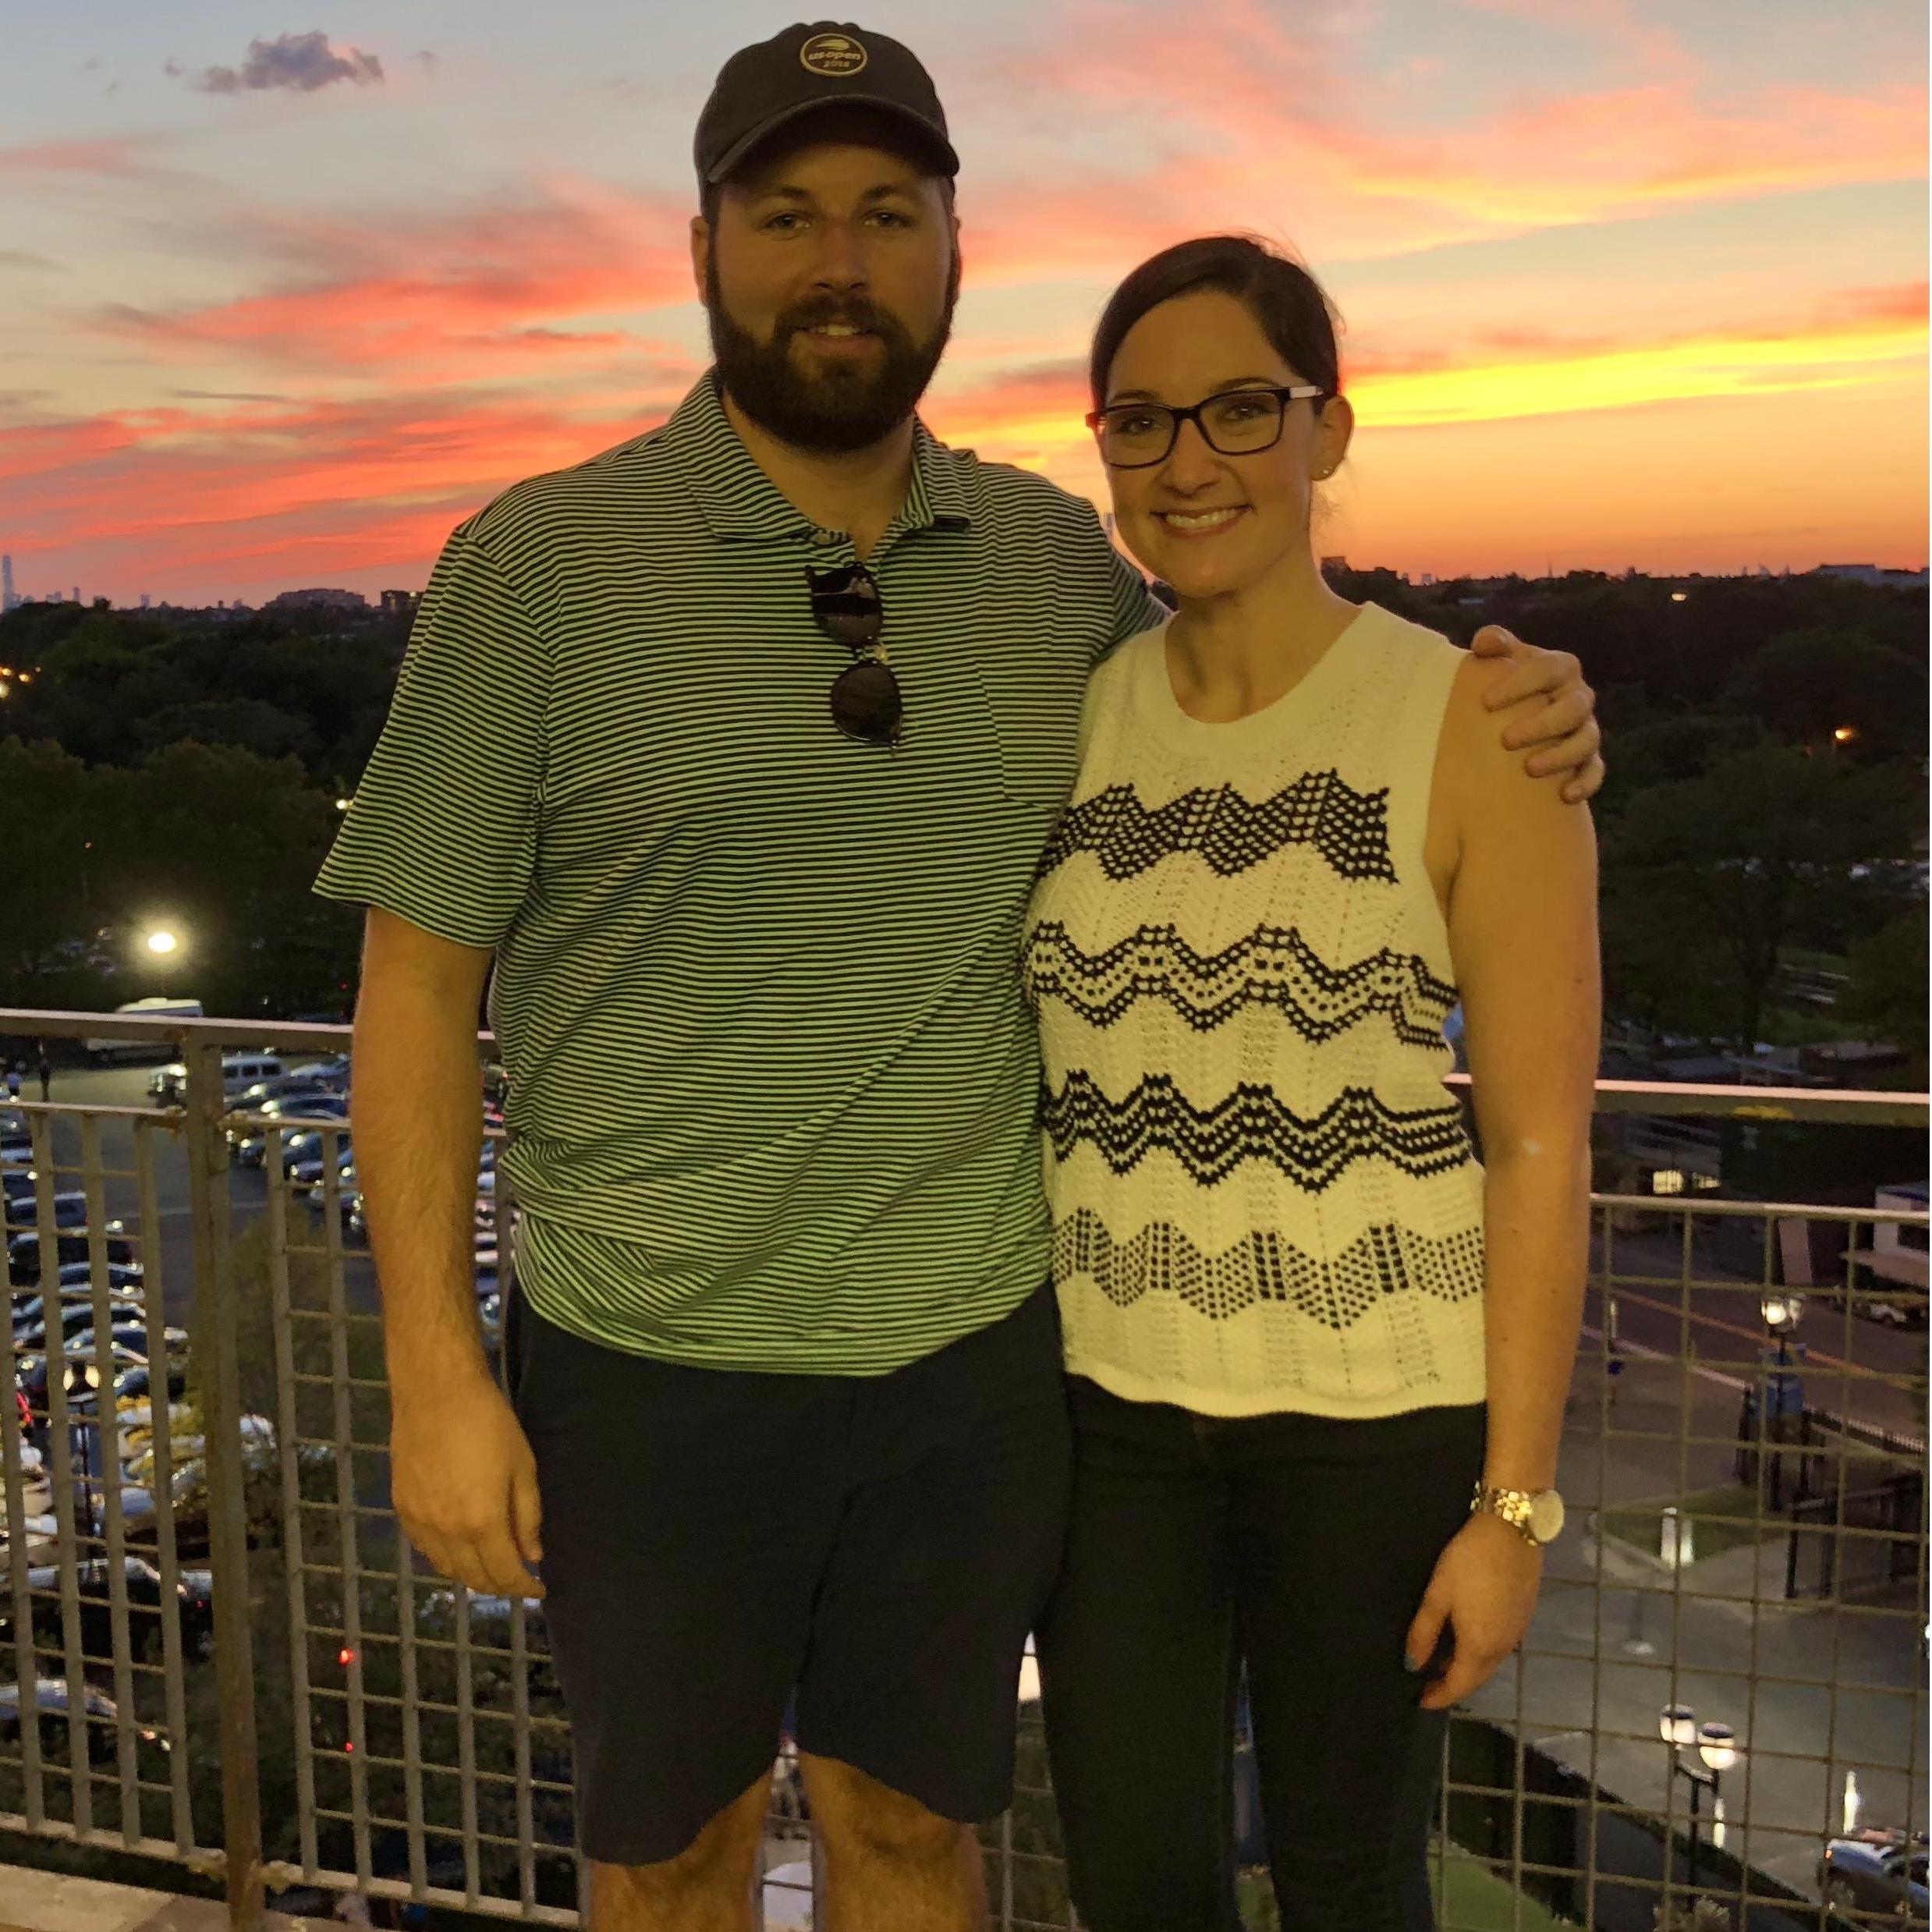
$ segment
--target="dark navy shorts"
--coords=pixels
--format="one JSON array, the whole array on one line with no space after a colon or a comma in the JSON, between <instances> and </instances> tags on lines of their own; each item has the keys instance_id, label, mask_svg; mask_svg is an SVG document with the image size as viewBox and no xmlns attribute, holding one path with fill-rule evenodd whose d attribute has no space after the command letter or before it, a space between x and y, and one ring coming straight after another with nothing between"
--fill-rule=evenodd
<instances>
[{"instance_id":1,"label":"dark navy shorts","mask_svg":"<svg viewBox=\"0 0 1932 1932\"><path fill-rule=\"evenodd\" d=\"M541 1498L546 1623L572 1723L582 1849L593 1860L622 1864L656 1863L680 1854L711 1819L771 1771L789 1703L800 1750L842 1761L945 1817L970 1824L996 1817L1010 1803L1020 1658L1062 1558L1070 1477L1070 1451L1055 1299L1045 1287L1002 1320L885 1377L782 1376L670 1365L585 1342L514 1303L513 1400L536 1456Z\"/></svg>"}]
</instances>

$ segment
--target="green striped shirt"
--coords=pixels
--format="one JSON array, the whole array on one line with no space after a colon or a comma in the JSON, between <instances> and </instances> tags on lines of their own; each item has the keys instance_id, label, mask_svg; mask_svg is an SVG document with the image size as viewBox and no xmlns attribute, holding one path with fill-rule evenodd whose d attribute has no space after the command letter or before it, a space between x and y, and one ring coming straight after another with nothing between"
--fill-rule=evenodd
<instances>
[{"instance_id":1,"label":"green striped shirt","mask_svg":"<svg viewBox=\"0 0 1932 1932\"><path fill-rule=\"evenodd\" d=\"M870 556L906 717L896 750L847 741L830 721L829 686L850 658L813 619L804 572L856 560L847 535L817 527L779 494L734 434L707 375L662 427L575 466L516 484L453 531L426 589L385 728L317 884L327 897L379 906L435 935L496 952L489 1005L510 1083L505 1167L519 1207L519 1282L542 1316L590 1341L683 1363L773 1372L880 1374L1001 1318L1047 1278L1049 1257L1036 1122L1038 1048L1016 970L1021 922L1044 838L1072 789L1084 682L1101 655L1161 615L1085 502L1036 476L941 445L920 426L908 500Z\"/></svg>"}]
</instances>

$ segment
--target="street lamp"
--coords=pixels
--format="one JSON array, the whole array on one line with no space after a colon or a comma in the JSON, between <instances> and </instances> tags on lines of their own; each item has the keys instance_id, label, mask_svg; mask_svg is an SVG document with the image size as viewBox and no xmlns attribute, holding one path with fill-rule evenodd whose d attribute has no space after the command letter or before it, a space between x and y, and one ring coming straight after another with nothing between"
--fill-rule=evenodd
<instances>
[{"instance_id":1,"label":"street lamp","mask_svg":"<svg viewBox=\"0 0 1932 1932\"><path fill-rule=\"evenodd\" d=\"M1708 1787L1713 1800L1713 1845L1722 1847L1721 1776L1735 1767L1742 1754L1731 1726L1715 1721L1699 1725L1693 1709L1686 1704L1665 1706L1659 1717L1660 1737L1671 1749L1671 1773L1684 1776L1690 1784L1689 1827L1686 1884L1694 1893L1698 1884L1700 1815L1703 1792ZM1682 1754L1694 1746L1700 1764L1686 1760Z\"/></svg>"},{"instance_id":2,"label":"street lamp","mask_svg":"<svg viewBox=\"0 0 1932 1932\"><path fill-rule=\"evenodd\" d=\"M1793 1369L1793 1338L1804 1307L1801 1296L1767 1289L1760 1297L1760 1314L1767 1335L1776 1345L1774 1358L1768 1349L1761 1352L1759 1409L1759 1441L1771 1461L1768 1503L1774 1510L1781 1507L1783 1445L1791 1417L1802 1415L1803 1406L1802 1384ZM1805 1475L1801 1460L1799 1478L1801 1494Z\"/></svg>"},{"instance_id":3,"label":"street lamp","mask_svg":"<svg viewBox=\"0 0 1932 1932\"><path fill-rule=\"evenodd\" d=\"M165 982L165 962L174 958L180 950L181 942L179 934L171 927L158 926L149 930L144 936L142 945L151 960L165 967L160 977ZM165 983L158 989L165 998Z\"/></svg>"}]
</instances>

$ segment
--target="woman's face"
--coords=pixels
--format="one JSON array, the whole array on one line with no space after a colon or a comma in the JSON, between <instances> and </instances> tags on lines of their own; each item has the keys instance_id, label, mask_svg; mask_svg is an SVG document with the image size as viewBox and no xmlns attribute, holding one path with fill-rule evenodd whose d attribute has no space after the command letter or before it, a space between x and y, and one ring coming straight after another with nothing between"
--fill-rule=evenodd
<instances>
[{"instance_id":1,"label":"woman's face","mask_svg":"<svg viewBox=\"0 0 1932 1932\"><path fill-rule=\"evenodd\" d=\"M1196 423L1183 423L1165 460L1146 467L1108 469L1119 537L1144 566L1186 598L1214 597L1248 589L1307 548L1313 477L1341 460L1352 420L1346 403L1331 399L1318 418L1315 399L1286 402L1279 441L1267 450L1226 456L1207 446ZM1220 290L1199 290L1172 298L1148 311L1124 337L1109 374L1105 406L1135 401L1187 407L1233 389L1298 386L1312 379L1285 361L1246 305Z\"/></svg>"}]
</instances>

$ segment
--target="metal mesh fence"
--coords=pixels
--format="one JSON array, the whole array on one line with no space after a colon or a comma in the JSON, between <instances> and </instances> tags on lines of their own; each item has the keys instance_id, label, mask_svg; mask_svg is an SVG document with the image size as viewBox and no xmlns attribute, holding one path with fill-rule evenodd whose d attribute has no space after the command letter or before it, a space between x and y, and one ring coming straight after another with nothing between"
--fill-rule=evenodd
<instances>
[{"instance_id":1,"label":"metal mesh fence","mask_svg":"<svg viewBox=\"0 0 1932 1932\"><path fill-rule=\"evenodd\" d=\"M232 1898L258 1867L234 1813L253 1792L261 1874L272 1888L312 1887L541 1923L575 1923L583 1903L567 1730L539 1603L476 1597L427 1573L401 1545L388 1503L387 1406L373 1276L362 1238L349 1129L340 1116L230 1113L219 1094L203 1108L23 1105L30 1143L6 1194L15 1331L0 1430L5 1487L0 1645L15 1702L0 1683L0 1825L228 1870ZM1562 1478L1573 1527L1551 1550L1530 1640L1449 1726L1433 1864L1443 1924L1462 1932L1569 1923L1635 1932L1723 1923L1762 1931L1923 1916L1922 1827L1927 1810L1925 1228L1923 1207L1733 1201L1682 1168L1662 1168L1663 1192L1597 1196L1584 1335L1566 1422ZM1023 1705L1014 1808L983 1834L991 1920L1001 1930L1072 1927L1037 1702ZM771 1927L810 1924L814 1857L795 1761L777 1758L758 1909ZM1274 1925L1247 1741L1234 1739L1244 1910L1253 1927ZM500 1225L515 1210L491 1176L477 1209L478 1306L487 1327L498 1312ZM230 1757L243 1699L253 1757L239 1785ZM219 1519L229 1505L239 1534L223 1562Z\"/></svg>"}]
</instances>

